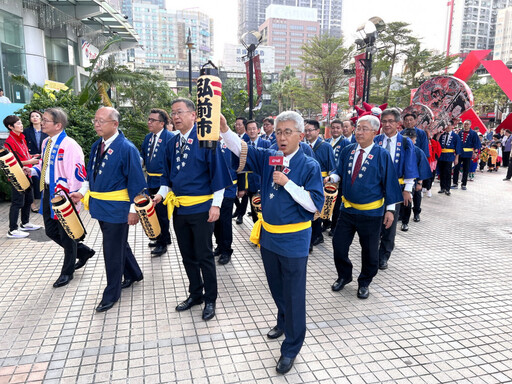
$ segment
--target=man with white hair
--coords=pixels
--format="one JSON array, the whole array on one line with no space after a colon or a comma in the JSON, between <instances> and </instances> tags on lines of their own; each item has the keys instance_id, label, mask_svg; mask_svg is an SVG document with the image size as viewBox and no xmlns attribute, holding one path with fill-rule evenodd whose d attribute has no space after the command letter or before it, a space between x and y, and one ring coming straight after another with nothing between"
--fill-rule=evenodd
<instances>
[{"instance_id":1,"label":"man with white hair","mask_svg":"<svg viewBox=\"0 0 512 384\"><path fill-rule=\"evenodd\" d=\"M107 282L101 301L95 311L100 312L109 311L119 299L121 294L121 289L130 287L133 283L143 280L143 274L135 258L128 242L129 225L136 225L139 219L133 205L134 199L139 193L147 187L140 161L139 151L123 134L119 129L120 115L116 109L109 107L101 107L97 111L92 122L99 138L92 146L87 171L87 179L83 184L81 190L70 195L75 204L83 198L85 206L89 209L91 216L98 220L103 237L103 250Z\"/></svg>"},{"instance_id":2,"label":"man with white hair","mask_svg":"<svg viewBox=\"0 0 512 384\"><path fill-rule=\"evenodd\" d=\"M358 281L357 298L364 299L369 298L369 286L379 267L379 246L381 227L389 228L394 221L395 205L403 200L402 193L389 151L373 142L380 125L379 119L374 116L367 115L362 117L358 120L355 132L357 144L348 145L342 152L336 170L324 179L324 183L330 181L337 182L341 180L343 194L341 210L333 238L334 259L338 277L332 286L332 291L338 291L352 281L352 264L348 256L350 246L357 231L361 247L362 266Z\"/></svg>"},{"instance_id":3,"label":"man with white hair","mask_svg":"<svg viewBox=\"0 0 512 384\"><path fill-rule=\"evenodd\" d=\"M279 338L284 332L285 338L281 346L281 356L276 367L278 373L284 374L292 368L294 360L303 345L306 331L306 271L311 233L311 222L316 211L321 211L324 203L322 180L320 166L316 160L305 155L303 150L299 146L304 136L304 121L300 115L292 111L285 111L275 119L278 150L283 152L284 158L279 159L283 163L281 171L276 170L274 166L269 165L269 161L275 159L276 151L248 146L246 169L261 176L261 195L262 217L256 222L250 239L261 246L261 254L271 293L278 309L277 324L266 336L271 339ZM242 155L241 139L227 127L225 119L221 116L221 128L222 136L228 147L237 157ZM244 161L243 154L240 161Z\"/></svg>"}]
</instances>

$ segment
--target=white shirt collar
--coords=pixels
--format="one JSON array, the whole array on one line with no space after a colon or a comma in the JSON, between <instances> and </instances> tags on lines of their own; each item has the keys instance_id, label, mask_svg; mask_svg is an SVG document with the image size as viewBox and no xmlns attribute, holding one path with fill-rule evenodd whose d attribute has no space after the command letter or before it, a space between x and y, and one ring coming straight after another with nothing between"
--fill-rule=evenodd
<instances>
[{"instance_id":1,"label":"white shirt collar","mask_svg":"<svg viewBox=\"0 0 512 384\"><path fill-rule=\"evenodd\" d=\"M370 153L370 152L375 144L373 141L368 147L364 148L362 148L358 143L357 147L356 152L360 150L361 149L363 149L366 154Z\"/></svg>"},{"instance_id":2,"label":"white shirt collar","mask_svg":"<svg viewBox=\"0 0 512 384\"><path fill-rule=\"evenodd\" d=\"M105 149L109 147L112 143L119 135L119 130L116 130L116 133L111 137L107 140L103 140Z\"/></svg>"}]
</instances>

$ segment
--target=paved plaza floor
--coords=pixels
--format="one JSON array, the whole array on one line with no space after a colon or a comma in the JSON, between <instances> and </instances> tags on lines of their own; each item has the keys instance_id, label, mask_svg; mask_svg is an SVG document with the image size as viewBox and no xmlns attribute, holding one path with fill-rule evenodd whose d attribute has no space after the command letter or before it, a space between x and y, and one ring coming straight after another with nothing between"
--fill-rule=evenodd
<instances>
[{"instance_id":1,"label":"paved plaza floor","mask_svg":"<svg viewBox=\"0 0 512 384\"><path fill-rule=\"evenodd\" d=\"M292 369L285 377L275 372L281 340L267 340L266 334L275 324L276 311L268 289L259 251L247 241L251 227L247 216L243 225L234 225L234 255L230 265L218 266L219 294L216 317L207 323L202 320L200 306L181 314L175 311L176 304L186 298L188 284L174 236L168 254L152 259L141 226L131 228L129 240L144 274L144 280L123 291L121 300L107 313L94 312L106 283L99 225L86 214L82 215L88 232L85 242L98 252L66 287L55 289L51 285L59 276L63 253L41 230L17 240L6 238L9 204L0 203L0 383L278 383L512 383L512 182L503 182L504 170L498 174L478 173L475 182L468 183L468 191L455 190L450 197L437 194L438 184L433 187L433 198L424 198L420 224L411 222L408 233L398 231L396 245L387 270L379 272L370 287L370 299L356 299L357 282L350 283L340 292L332 292L330 286L336 278L330 238L310 255L308 266L306 341ZM360 264L360 248L356 239L351 249L356 279ZM42 224L42 216L33 214L33 223Z\"/></svg>"}]
</instances>

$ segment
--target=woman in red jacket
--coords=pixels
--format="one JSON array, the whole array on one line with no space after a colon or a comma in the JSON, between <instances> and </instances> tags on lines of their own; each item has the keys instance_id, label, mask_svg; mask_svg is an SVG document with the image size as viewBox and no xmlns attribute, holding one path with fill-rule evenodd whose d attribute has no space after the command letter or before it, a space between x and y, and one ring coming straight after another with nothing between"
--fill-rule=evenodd
<instances>
[{"instance_id":1,"label":"woman in red jacket","mask_svg":"<svg viewBox=\"0 0 512 384\"><path fill-rule=\"evenodd\" d=\"M33 200L33 195L32 186L23 192L19 192L15 188L11 186L11 204L9 214L9 230L6 237L13 238L23 238L29 235L26 231L30 231L39 229L42 227L29 222L31 207ZM4 147L17 156L23 166L31 166L38 163L37 157L32 157L29 152L23 132L23 125L21 121L17 116L9 115L3 121L6 128L10 131L9 135L4 144ZM21 224L18 230L18 218L21 209Z\"/></svg>"}]
</instances>

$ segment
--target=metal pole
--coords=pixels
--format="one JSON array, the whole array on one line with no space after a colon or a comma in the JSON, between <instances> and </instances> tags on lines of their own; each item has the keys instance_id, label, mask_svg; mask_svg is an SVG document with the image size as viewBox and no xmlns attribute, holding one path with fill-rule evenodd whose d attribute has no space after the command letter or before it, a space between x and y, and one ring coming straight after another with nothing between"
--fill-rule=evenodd
<instances>
[{"instance_id":1,"label":"metal pole","mask_svg":"<svg viewBox=\"0 0 512 384\"><path fill-rule=\"evenodd\" d=\"M191 97L192 93L192 61L191 50L189 47L188 52L189 76L189 97Z\"/></svg>"},{"instance_id":2,"label":"metal pole","mask_svg":"<svg viewBox=\"0 0 512 384\"><path fill-rule=\"evenodd\" d=\"M371 76L372 66L372 61L373 55L370 47L370 52L367 53L367 69L366 69L368 74L367 75L367 81L366 88L367 86L366 93L366 102L369 103L370 89Z\"/></svg>"},{"instance_id":3,"label":"metal pole","mask_svg":"<svg viewBox=\"0 0 512 384\"><path fill-rule=\"evenodd\" d=\"M255 47L252 43L251 45L248 49L249 63L249 120L253 120L253 56L255 48Z\"/></svg>"}]
</instances>

